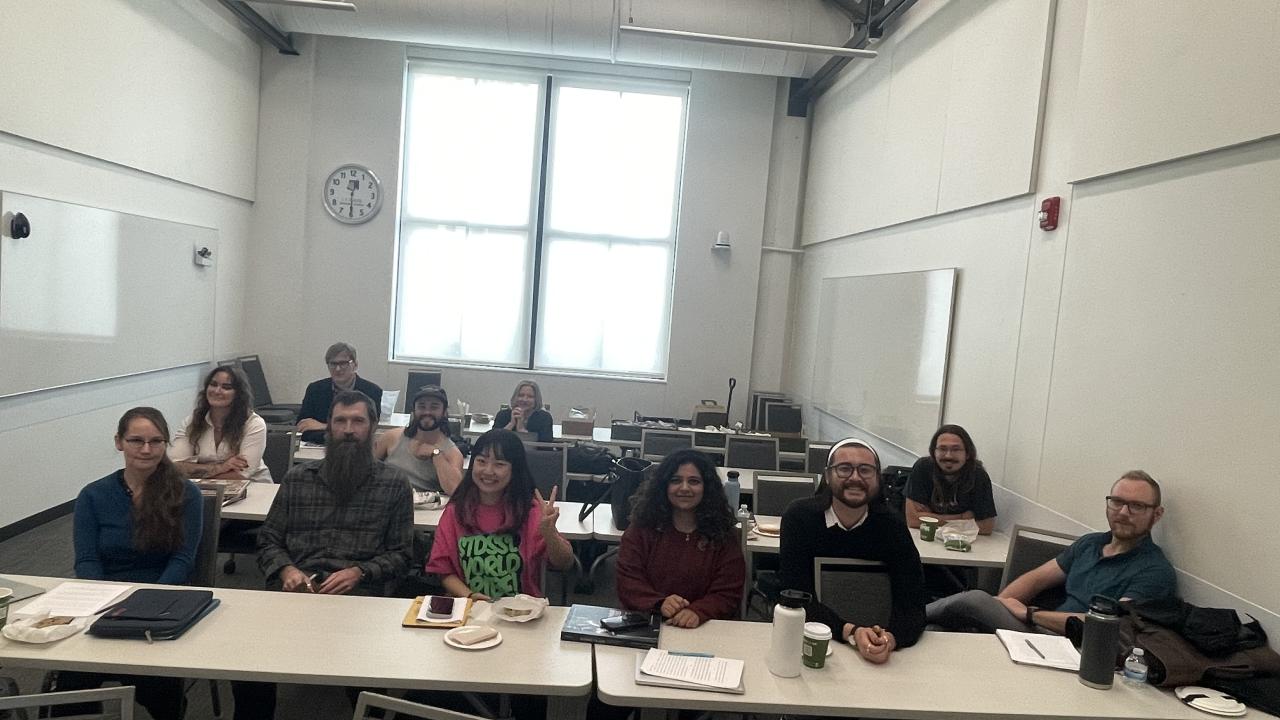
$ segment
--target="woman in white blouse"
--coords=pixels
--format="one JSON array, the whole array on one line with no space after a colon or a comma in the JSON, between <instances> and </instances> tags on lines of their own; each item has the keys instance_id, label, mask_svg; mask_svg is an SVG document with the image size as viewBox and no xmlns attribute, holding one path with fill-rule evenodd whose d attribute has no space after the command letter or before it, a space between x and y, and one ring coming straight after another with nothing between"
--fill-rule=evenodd
<instances>
[{"instance_id":1,"label":"woman in white blouse","mask_svg":"<svg viewBox=\"0 0 1280 720\"><path fill-rule=\"evenodd\" d=\"M263 459L267 433L265 421L252 410L253 404L252 394L243 375L231 366L217 366L206 376L192 415L185 419L169 449L169 456L181 472L191 478L247 478L256 482L272 482L272 476Z\"/></svg>"}]
</instances>

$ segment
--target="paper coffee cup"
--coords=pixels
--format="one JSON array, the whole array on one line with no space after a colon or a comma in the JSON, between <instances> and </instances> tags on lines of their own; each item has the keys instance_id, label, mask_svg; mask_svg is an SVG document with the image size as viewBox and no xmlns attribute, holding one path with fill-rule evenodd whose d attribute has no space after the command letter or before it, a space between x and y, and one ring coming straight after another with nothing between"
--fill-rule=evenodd
<instances>
[{"instance_id":1,"label":"paper coffee cup","mask_svg":"<svg viewBox=\"0 0 1280 720\"><path fill-rule=\"evenodd\" d=\"M824 668L828 648L832 635L830 628L826 624L815 622L806 622L804 626L804 636L802 648L802 659L804 666L812 668Z\"/></svg>"},{"instance_id":2,"label":"paper coffee cup","mask_svg":"<svg viewBox=\"0 0 1280 720\"><path fill-rule=\"evenodd\" d=\"M14 594L11 588L0 587L0 628L4 627L6 623L10 605Z\"/></svg>"},{"instance_id":3,"label":"paper coffee cup","mask_svg":"<svg viewBox=\"0 0 1280 720\"><path fill-rule=\"evenodd\" d=\"M936 518L923 515L920 519L919 531L921 540L925 542L933 542L935 538L936 532L940 521Z\"/></svg>"}]
</instances>

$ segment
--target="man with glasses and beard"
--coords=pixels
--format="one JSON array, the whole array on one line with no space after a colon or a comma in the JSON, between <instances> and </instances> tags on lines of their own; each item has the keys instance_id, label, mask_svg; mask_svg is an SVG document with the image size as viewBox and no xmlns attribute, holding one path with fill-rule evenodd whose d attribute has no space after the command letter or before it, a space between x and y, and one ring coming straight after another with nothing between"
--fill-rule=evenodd
<instances>
[{"instance_id":1,"label":"man with glasses and beard","mask_svg":"<svg viewBox=\"0 0 1280 720\"><path fill-rule=\"evenodd\" d=\"M928 622L948 628L992 632L997 629L1064 633L1068 618L1084 616L1093 595L1098 594L1117 599L1158 599L1176 595L1176 576L1173 568L1151 537L1151 530L1164 514L1160 486L1147 472L1136 470L1125 473L1113 486L1105 501L1109 532L1085 534L1055 558L1017 578L995 597L976 589L931 602L927 609ZM1063 586L1067 599L1051 611L1028 604L1045 590Z\"/></svg>"},{"instance_id":2,"label":"man with glasses and beard","mask_svg":"<svg viewBox=\"0 0 1280 720\"><path fill-rule=\"evenodd\" d=\"M851 558L885 563L891 587L891 614L885 626L859 626L842 618L833 609L815 601L807 607L807 618L830 626L834 638L851 643L865 660L877 664L887 662L893 650L915 644L924 628L924 588L919 555L904 523L878 501L880 462L875 449L859 439L844 439L832 446L825 471L826 487L815 496L793 502L781 519L780 577L781 588L815 592L814 561L816 557Z\"/></svg>"},{"instance_id":3,"label":"man with glasses and beard","mask_svg":"<svg viewBox=\"0 0 1280 720\"><path fill-rule=\"evenodd\" d=\"M293 466L286 475L259 533L259 564L266 578L268 588L292 592L381 596L408 570L413 531L412 495L407 476L399 470L373 458L372 437L377 418L373 400L359 391L342 391L334 398L328 417L325 459ZM268 720L275 715L276 684L234 680L235 720ZM348 688L349 697L358 694L359 688Z\"/></svg>"},{"instance_id":4,"label":"man with glasses and beard","mask_svg":"<svg viewBox=\"0 0 1280 720\"><path fill-rule=\"evenodd\" d=\"M387 431L378 438L374 446L374 457L405 472L415 490L453 494L463 475L464 457L449 437L447 393L436 385L427 385L419 389L411 400L412 416L407 427Z\"/></svg>"}]
</instances>

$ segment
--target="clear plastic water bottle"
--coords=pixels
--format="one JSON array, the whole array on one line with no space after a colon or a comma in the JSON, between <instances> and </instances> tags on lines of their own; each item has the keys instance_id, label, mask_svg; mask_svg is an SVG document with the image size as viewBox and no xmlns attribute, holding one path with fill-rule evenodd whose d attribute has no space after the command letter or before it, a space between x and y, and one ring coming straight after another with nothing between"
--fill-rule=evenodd
<instances>
[{"instance_id":1,"label":"clear plastic water bottle","mask_svg":"<svg viewBox=\"0 0 1280 720\"><path fill-rule=\"evenodd\" d=\"M751 528L751 513L747 505L745 503L740 505L736 513L736 519L745 529L750 530Z\"/></svg>"},{"instance_id":2,"label":"clear plastic water bottle","mask_svg":"<svg viewBox=\"0 0 1280 720\"><path fill-rule=\"evenodd\" d=\"M1124 662L1123 678L1126 683L1132 685L1141 685L1146 684L1148 675L1148 667L1145 658L1144 649L1135 646Z\"/></svg>"}]
</instances>

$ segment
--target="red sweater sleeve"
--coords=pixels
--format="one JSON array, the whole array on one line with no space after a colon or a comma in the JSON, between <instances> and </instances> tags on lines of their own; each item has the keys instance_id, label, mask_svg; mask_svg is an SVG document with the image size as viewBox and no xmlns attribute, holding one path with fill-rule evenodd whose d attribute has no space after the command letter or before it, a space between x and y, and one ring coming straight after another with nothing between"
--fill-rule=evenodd
<instances>
[{"instance_id":1,"label":"red sweater sleeve","mask_svg":"<svg viewBox=\"0 0 1280 720\"><path fill-rule=\"evenodd\" d=\"M633 525L624 532L621 542L616 569L616 589L620 605L627 610L650 612L656 611L666 597L650 582L646 568L657 540L657 533L650 529L642 529Z\"/></svg>"},{"instance_id":2,"label":"red sweater sleeve","mask_svg":"<svg viewBox=\"0 0 1280 720\"><path fill-rule=\"evenodd\" d=\"M713 563L713 573L703 597L690 603L690 607L704 622L710 619L735 619L738 613L745 582L745 563L741 548L735 537L732 536L718 546Z\"/></svg>"}]
</instances>

